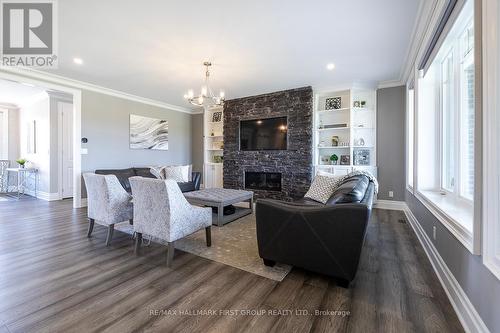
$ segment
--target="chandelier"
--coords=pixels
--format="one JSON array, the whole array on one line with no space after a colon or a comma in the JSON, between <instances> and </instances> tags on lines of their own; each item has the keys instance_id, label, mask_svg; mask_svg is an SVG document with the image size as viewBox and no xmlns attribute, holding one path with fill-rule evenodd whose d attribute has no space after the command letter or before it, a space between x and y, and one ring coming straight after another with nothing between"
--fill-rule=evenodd
<instances>
[{"instance_id":1,"label":"chandelier","mask_svg":"<svg viewBox=\"0 0 500 333\"><path fill-rule=\"evenodd\" d=\"M206 67L205 78L205 82L201 89L201 93L195 97L193 89L190 89L183 97L190 103L196 106L205 106L216 105L220 106L224 104L225 96L224 91L220 90L219 96L215 96L212 91L209 85L210 70L211 62L206 61L202 64Z\"/></svg>"}]
</instances>

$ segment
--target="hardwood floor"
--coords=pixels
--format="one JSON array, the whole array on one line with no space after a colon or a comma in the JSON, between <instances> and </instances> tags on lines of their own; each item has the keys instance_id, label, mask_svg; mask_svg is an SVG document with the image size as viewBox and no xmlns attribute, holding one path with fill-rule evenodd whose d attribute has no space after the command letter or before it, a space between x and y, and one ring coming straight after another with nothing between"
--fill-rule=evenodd
<instances>
[{"instance_id":1,"label":"hardwood floor","mask_svg":"<svg viewBox=\"0 0 500 333\"><path fill-rule=\"evenodd\" d=\"M105 247L106 228L96 224L92 238L87 238L86 209L73 210L71 201L53 202L26 199L19 201L0 201L0 332L129 332L136 331L159 332L413 332L463 332L461 325L417 239L404 219L404 215L397 211L375 210L370 223L357 277L349 289L340 288L329 278L301 270L295 269L280 283L177 250L172 268L166 268L166 248L154 244L143 249L141 257L135 257L133 243L129 236L116 230L111 247ZM220 315L219 310L254 310L260 313ZM340 311L336 314L315 315L316 311Z\"/></svg>"}]
</instances>

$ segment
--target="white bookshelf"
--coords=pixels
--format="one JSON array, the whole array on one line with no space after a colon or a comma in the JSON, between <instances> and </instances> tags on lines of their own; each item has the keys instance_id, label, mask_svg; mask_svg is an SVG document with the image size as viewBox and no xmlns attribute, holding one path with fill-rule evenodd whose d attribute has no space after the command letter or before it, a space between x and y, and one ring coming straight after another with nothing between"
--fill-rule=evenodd
<instances>
[{"instance_id":1,"label":"white bookshelf","mask_svg":"<svg viewBox=\"0 0 500 333\"><path fill-rule=\"evenodd\" d=\"M376 176L377 172L376 149L376 90L372 89L349 88L315 93L314 108L313 154L315 173L319 170L339 175L346 174L354 170L367 170ZM332 164L329 157L335 154L338 158L337 164ZM342 156L346 156L348 160L347 164L341 163ZM332 103L332 98L340 98L340 102ZM328 99L331 105L327 105ZM363 107L360 102L364 102Z\"/></svg>"},{"instance_id":2,"label":"white bookshelf","mask_svg":"<svg viewBox=\"0 0 500 333\"><path fill-rule=\"evenodd\" d=\"M219 106L205 108L204 115L204 166L203 183L205 188L223 187L222 174L223 176L223 165L222 161L223 155L223 107ZM215 117L219 119L214 119L214 114L220 114L220 117Z\"/></svg>"}]
</instances>

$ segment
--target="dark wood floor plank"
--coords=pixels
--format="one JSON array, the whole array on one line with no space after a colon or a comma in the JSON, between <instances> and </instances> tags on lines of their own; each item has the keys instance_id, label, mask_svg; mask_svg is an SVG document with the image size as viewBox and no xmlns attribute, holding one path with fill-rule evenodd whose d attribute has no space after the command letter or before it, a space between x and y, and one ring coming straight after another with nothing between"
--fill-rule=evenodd
<instances>
[{"instance_id":1,"label":"dark wood floor plank","mask_svg":"<svg viewBox=\"0 0 500 333\"><path fill-rule=\"evenodd\" d=\"M106 228L97 225L91 238L86 238L87 222L85 209L73 209L71 201L51 202L29 199L17 201L0 202L0 320L0 333L27 332L128 332L136 331L155 332L367 332L459 332L463 330L421 246L401 212L375 209L368 227L357 276L349 289L339 288L331 278L296 268L280 283L177 250L173 267L166 268L166 247L156 244L142 248L140 257L133 254L133 243L130 236L117 231L110 247L105 247ZM236 315L218 310L259 310L259 315ZM305 310L310 315L276 315L277 310ZM212 315L179 315L180 311L216 310ZM167 314L164 310L176 310L177 314ZM162 309L164 313L154 314Z\"/></svg>"}]
</instances>

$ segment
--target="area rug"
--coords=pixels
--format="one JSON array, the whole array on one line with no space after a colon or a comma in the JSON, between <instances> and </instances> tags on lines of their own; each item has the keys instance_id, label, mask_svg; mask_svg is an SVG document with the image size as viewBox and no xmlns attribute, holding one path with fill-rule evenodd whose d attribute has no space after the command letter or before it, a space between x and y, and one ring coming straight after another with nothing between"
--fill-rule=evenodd
<instances>
[{"instance_id":1,"label":"area rug","mask_svg":"<svg viewBox=\"0 0 500 333\"><path fill-rule=\"evenodd\" d=\"M175 242L175 248L205 258L227 265L258 275L277 281L282 281L291 270L291 266L277 263L274 267L265 266L258 254L256 231L255 215L248 215L221 227L215 226L212 227L212 247L206 247L205 236L205 231L204 229ZM131 234L133 233L133 227L127 222L115 225L115 229ZM151 241L161 243L158 239L154 239Z\"/></svg>"}]
</instances>

